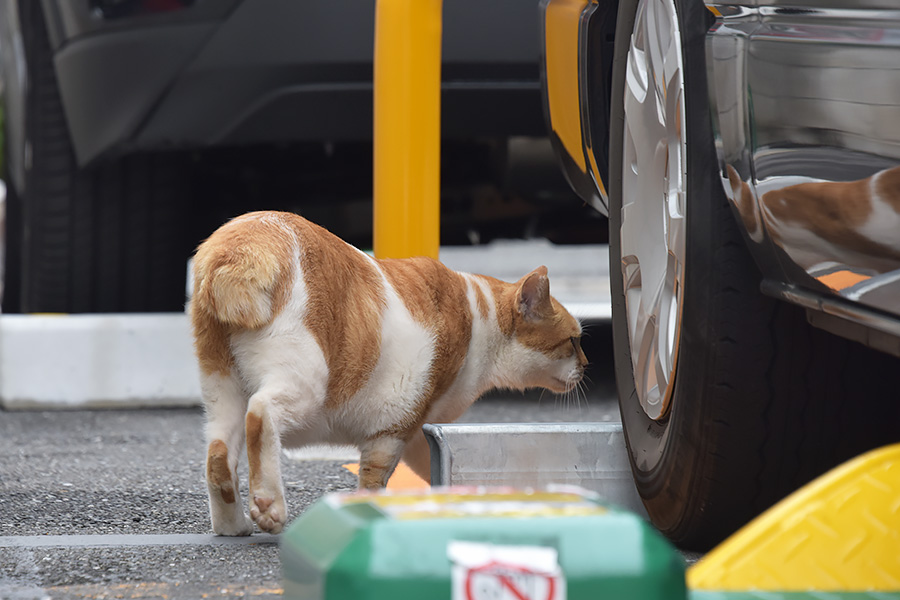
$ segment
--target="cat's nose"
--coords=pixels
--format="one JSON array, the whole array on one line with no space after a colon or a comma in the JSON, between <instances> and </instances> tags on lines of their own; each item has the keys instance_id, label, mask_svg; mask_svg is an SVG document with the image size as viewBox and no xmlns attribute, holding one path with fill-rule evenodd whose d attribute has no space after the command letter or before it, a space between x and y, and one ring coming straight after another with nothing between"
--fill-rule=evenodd
<instances>
[{"instance_id":1,"label":"cat's nose","mask_svg":"<svg viewBox=\"0 0 900 600\"><path fill-rule=\"evenodd\" d=\"M576 383L581 381L583 378L585 370L585 365L580 365L574 369L572 380Z\"/></svg>"},{"instance_id":2,"label":"cat's nose","mask_svg":"<svg viewBox=\"0 0 900 600\"><path fill-rule=\"evenodd\" d=\"M576 357L578 365L582 368L586 367L589 363L589 361L579 344L576 348Z\"/></svg>"}]
</instances>

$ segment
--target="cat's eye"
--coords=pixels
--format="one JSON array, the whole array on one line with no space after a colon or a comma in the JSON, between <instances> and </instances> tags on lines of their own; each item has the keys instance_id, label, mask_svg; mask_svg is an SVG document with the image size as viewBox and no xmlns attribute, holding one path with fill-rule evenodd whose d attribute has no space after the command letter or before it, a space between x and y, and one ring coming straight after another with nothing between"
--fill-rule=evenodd
<instances>
[{"instance_id":1,"label":"cat's eye","mask_svg":"<svg viewBox=\"0 0 900 600\"><path fill-rule=\"evenodd\" d=\"M569 342L571 342L572 346L572 351L574 349L576 357L581 350L581 336L573 336L569 338Z\"/></svg>"},{"instance_id":2,"label":"cat's eye","mask_svg":"<svg viewBox=\"0 0 900 600\"><path fill-rule=\"evenodd\" d=\"M559 350L563 350L566 345L571 345L576 354L577 354L580 348L580 336L574 336L562 340L555 345L554 348Z\"/></svg>"}]
</instances>

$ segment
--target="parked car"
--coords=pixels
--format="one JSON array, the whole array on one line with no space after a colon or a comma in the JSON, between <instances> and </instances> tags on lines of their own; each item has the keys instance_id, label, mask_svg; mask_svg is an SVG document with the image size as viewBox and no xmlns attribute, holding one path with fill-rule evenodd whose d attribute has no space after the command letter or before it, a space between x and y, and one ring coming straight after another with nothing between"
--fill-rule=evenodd
<instances>
[{"instance_id":1,"label":"parked car","mask_svg":"<svg viewBox=\"0 0 900 600\"><path fill-rule=\"evenodd\" d=\"M900 185L900 17L895 4L874 0L837 1L543 0L545 107L552 139L572 188L608 217L615 356L620 405L635 481L653 522L676 543L706 549L804 482L863 450L899 439L900 385Z\"/></svg>"},{"instance_id":2,"label":"parked car","mask_svg":"<svg viewBox=\"0 0 900 600\"><path fill-rule=\"evenodd\" d=\"M298 209L340 233L364 239L370 230L372 87L375 2L315 0L1 0L0 37L6 158L4 172L9 194L5 312L70 312L183 310L185 262L197 243L228 217L240 211L259 208ZM483 196L476 209L448 191L448 208L482 222L527 212L518 201L491 203L497 194L477 187L504 181L511 170L512 139L545 135L540 103L538 14L534 5L510 0L488 3L462 0L446 3L444 18L442 119L446 184L470 186ZM456 226L465 238L467 224ZM555 168L545 170L562 181Z\"/></svg>"}]
</instances>

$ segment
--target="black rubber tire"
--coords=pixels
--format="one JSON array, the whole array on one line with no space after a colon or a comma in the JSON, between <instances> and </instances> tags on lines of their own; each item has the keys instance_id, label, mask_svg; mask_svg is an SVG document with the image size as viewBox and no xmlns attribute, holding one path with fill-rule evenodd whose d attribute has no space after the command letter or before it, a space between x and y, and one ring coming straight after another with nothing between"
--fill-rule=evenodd
<instances>
[{"instance_id":1,"label":"black rubber tire","mask_svg":"<svg viewBox=\"0 0 900 600\"><path fill-rule=\"evenodd\" d=\"M30 147L31 166L25 170L25 185L20 191L10 188L8 229L16 231L7 241L4 312L99 312L178 311L184 308L186 263L193 247L188 235L190 190L189 167L184 156L164 154L127 156L81 170L77 166L58 89L52 56L40 2L19 0L19 13L28 74L25 133Z\"/></svg>"},{"instance_id":2,"label":"black rubber tire","mask_svg":"<svg viewBox=\"0 0 900 600\"><path fill-rule=\"evenodd\" d=\"M625 63L638 0L620 0L612 85L610 158L610 258L615 363L620 406L635 482L653 523L677 545L705 551L779 499L831 467L867 449L900 439L896 425L900 404L896 394L900 380L898 360L808 326L803 310L763 296L759 291L760 278L722 190L713 143L707 95L704 44L710 16L700 0L674 0L682 29L687 137L687 233L682 322L674 392L668 414L658 422L647 417L636 398L624 301L620 245Z\"/></svg>"}]
</instances>

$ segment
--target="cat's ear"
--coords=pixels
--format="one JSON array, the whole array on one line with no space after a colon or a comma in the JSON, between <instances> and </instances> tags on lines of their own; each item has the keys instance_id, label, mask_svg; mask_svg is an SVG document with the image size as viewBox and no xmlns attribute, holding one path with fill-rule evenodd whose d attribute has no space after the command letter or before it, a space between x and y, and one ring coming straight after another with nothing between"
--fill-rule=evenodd
<instances>
[{"instance_id":1,"label":"cat's ear","mask_svg":"<svg viewBox=\"0 0 900 600\"><path fill-rule=\"evenodd\" d=\"M518 282L517 299L517 307L520 314L527 320L536 321L552 313L552 307L550 299L548 272L546 266L541 266L524 277Z\"/></svg>"}]
</instances>

